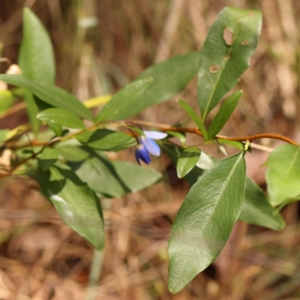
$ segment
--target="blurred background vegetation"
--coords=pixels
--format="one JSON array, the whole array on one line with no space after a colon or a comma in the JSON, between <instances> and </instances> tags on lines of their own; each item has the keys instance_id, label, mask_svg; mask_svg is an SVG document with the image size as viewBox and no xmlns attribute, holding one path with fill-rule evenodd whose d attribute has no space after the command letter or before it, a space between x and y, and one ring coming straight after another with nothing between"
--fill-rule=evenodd
<instances>
[{"instance_id":1,"label":"blurred background vegetation","mask_svg":"<svg viewBox=\"0 0 300 300\"><path fill-rule=\"evenodd\" d=\"M172 56L200 50L208 29L219 12L226 6L261 10L263 14L263 28L257 52L251 60L250 67L241 78L238 87L245 91L242 99L228 124L223 129L223 135L238 136L266 132L283 134L300 142L300 47L300 2L296 0L167 0L154 1L134 0L128 1L110 0L0 0L0 55L12 63L16 63L22 35L22 11L25 6L30 7L41 20L50 34L55 50L57 73L56 84L76 95L81 101L114 92L131 81L148 66ZM171 295L167 289L167 240L172 221L189 187L186 183L176 178L176 172L165 156L154 161L153 167L165 172L167 180L140 193L130 194L121 199L103 200L104 207L111 207L105 211L107 235L100 280L95 290L95 299L183 299L300 299L300 236L298 203L291 205L282 211L287 224L282 232L273 232L241 223L237 223L229 242L216 262L177 295ZM47 202L41 199L35 183L21 178L0 181L0 299L85 299L93 251L92 247L74 232L63 224ZM181 123L187 126L194 126L174 100L181 97L196 109L196 80L192 80L185 91L175 98L144 111L138 118L149 121L170 124ZM248 157L247 174L265 188L264 173L266 169L261 167L268 154L261 151L254 151ZM27 123L25 106L19 100L11 111L0 119L0 128L11 128ZM128 152L116 154L112 159L128 159ZM274 141L264 140L263 145L273 148L277 145ZM0 62L0 72L6 72L8 66L7 62ZM207 150L216 154L217 148Z\"/></svg>"}]
</instances>

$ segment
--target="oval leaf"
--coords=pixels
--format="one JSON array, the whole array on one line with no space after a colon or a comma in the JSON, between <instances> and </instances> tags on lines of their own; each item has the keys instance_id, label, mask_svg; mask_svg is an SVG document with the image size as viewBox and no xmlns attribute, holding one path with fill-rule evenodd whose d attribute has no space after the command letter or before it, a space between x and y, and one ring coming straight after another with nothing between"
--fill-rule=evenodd
<instances>
[{"instance_id":1,"label":"oval leaf","mask_svg":"<svg viewBox=\"0 0 300 300\"><path fill-rule=\"evenodd\" d=\"M169 288L171 292L175 293L179 291L199 273L210 265L219 254L227 241L234 225L240 213L244 197L245 187L246 173L244 157L244 152L238 154L224 159L215 164L213 168L208 171L193 185L183 203L175 219L172 229L168 248L170 260L169 267Z\"/></svg>"},{"instance_id":2,"label":"oval leaf","mask_svg":"<svg viewBox=\"0 0 300 300\"><path fill-rule=\"evenodd\" d=\"M176 166L179 158L183 150L178 147L172 145L162 144L161 146L164 151L168 156L172 162L174 166ZM203 170L196 166L183 178L191 185L193 185L203 174ZM203 152L201 152L200 161L203 154Z\"/></svg>"},{"instance_id":3,"label":"oval leaf","mask_svg":"<svg viewBox=\"0 0 300 300\"><path fill-rule=\"evenodd\" d=\"M39 113L36 117L37 118L44 121L56 123L69 128L80 129L84 129L85 127L82 121L77 117L68 111L62 109L56 108L49 108Z\"/></svg>"},{"instance_id":4,"label":"oval leaf","mask_svg":"<svg viewBox=\"0 0 300 300\"><path fill-rule=\"evenodd\" d=\"M132 115L133 104L135 100L141 96L146 90L153 81L152 77L147 79L144 79L133 82L126 86L122 89L115 95L113 97L101 110L98 115L97 120L98 121L115 119L113 120L119 120L126 119Z\"/></svg>"},{"instance_id":5,"label":"oval leaf","mask_svg":"<svg viewBox=\"0 0 300 300\"><path fill-rule=\"evenodd\" d=\"M158 182L162 178L161 174L149 168L139 166L128 162L118 161L112 162L101 156L95 154L90 157L81 163L77 164L72 163L70 167L76 169L76 174L96 192L103 197L120 197L126 193L136 192Z\"/></svg>"},{"instance_id":6,"label":"oval leaf","mask_svg":"<svg viewBox=\"0 0 300 300\"><path fill-rule=\"evenodd\" d=\"M269 156L265 165L269 167L266 174L266 179L268 188L269 200L271 205L274 206L279 205L285 202L291 202L300 199L300 147L295 145L281 145L273 150Z\"/></svg>"},{"instance_id":7,"label":"oval leaf","mask_svg":"<svg viewBox=\"0 0 300 300\"><path fill-rule=\"evenodd\" d=\"M245 196L240 215L238 219L241 221L275 230L279 230L284 228L285 224L281 216L269 203L267 198L261 190L258 185L249 178L246 178L246 185ZM192 185L196 183L199 177L203 175L203 170L208 170L212 168L216 163L216 159L210 156L202 151L200 158L195 166L188 175L184 177L187 182ZM167 145L168 149L166 152L175 165L177 160L176 150L178 149L173 146ZM162 149L166 150L165 145Z\"/></svg>"},{"instance_id":8,"label":"oval leaf","mask_svg":"<svg viewBox=\"0 0 300 300\"><path fill-rule=\"evenodd\" d=\"M275 230L279 230L284 229L285 223L279 212L273 207L269 204L268 199L258 185L251 179L247 178L246 183L245 195L245 199L242 208L241 213L238 219L241 221L260 226Z\"/></svg>"},{"instance_id":9,"label":"oval leaf","mask_svg":"<svg viewBox=\"0 0 300 300\"><path fill-rule=\"evenodd\" d=\"M136 144L136 140L132 137L128 135L121 132L112 131L107 129L98 130L85 132L74 137L78 140L78 141L86 145L91 148L100 150L105 151L118 151L132 146Z\"/></svg>"},{"instance_id":10,"label":"oval leaf","mask_svg":"<svg viewBox=\"0 0 300 300\"><path fill-rule=\"evenodd\" d=\"M7 82L7 83L21 87L25 87L38 97L41 100L55 107L60 108L66 110L75 115L93 121L94 119L90 111L74 96L70 94L64 90L55 86L51 85L41 82L34 81L26 78L21 75L12 75L0 74L0 80Z\"/></svg>"},{"instance_id":11,"label":"oval leaf","mask_svg":"<svg viewBox=\"0 0 300 300\"><path fill-rule=\"evenodd\" d=\"M99 200L93 191L84 183L80 180L72 170L59 168L56 166L45 172L39 169L36 174L36 180L39 182L43 195L50 200L65 223L91 243L98 249L103 249L104 245L104 225L102 211Z\"/></svg>"},{"instance_id":12,"label":"oval leaf","mask_svg":"<svg viewBox=\"0 0 300 300\"><path fill-rule=\"evenodd\" d=\"M53 48L50 39L46 30L41 22L29 8L25 8L23 12L23 37L19 54L19 64L22 70L22 74L29 79L36 80L40 82L44 82L50 84L54 84L55 76L55 66Z\"/></svg>"},{"instance_id":13,"label":"oval leaf","mask_svg":"<svg viewBox=\"0 0 300 300\"><path fill-rule=\"evenodd\" d=\"M200 53L200 61L198 77L198 100L203 122L209 113L219 102L236 84L240 76L249 67L249 59L254 53L256 49L261 29L262 17L261 12L231 8L227 7L221 11L216 20L211 27L205 41ZM229 42L225 40L224 35L227 31L232 34L232 41Z\"/></svg>"},{"instance_id":14,"label":"oval leaf","mask_svg":"<svg viewBox=\"0 0 300 300\"><path fill-rule=\"evenodd\" d=\"M234 110L236 107L242 95L243 91L241 90L236 92L227 99L222 105L220 109L212 121L209 128L208 133L208 139L214 138L220 131L226 123Z\"/></svg>"},{"instance_id":15,"label":"oval leaf","mask_svg":"<svg viewBox=\"0 0 300 300\"><path fill-rule=\"evenodd\" d=\"M197 147L188 147L182 151L179 158L178 159L176 168L178 177L181 178L187 175L194 167L197 163L199 159L201 152L201 150Z\"/></svg>"},{"instance_id":16,"label":"oval leaf","mask_svg":"<svg viewBox=\"0 0 300 300\"><path fill-rule=\"evenodd\" d=\"M153 82L150 86L142 95L132 102L131 112L126 116L130 117L140 112L146 108L155 104L160 103L171 98L173 96L177 94L186 87L186 86L196 74L198 69L199 55L199 51L187 54L173 57L163 62L153 65L147 69L136 78L136 80L153 78Z\"/></svg>"}]
</instances>

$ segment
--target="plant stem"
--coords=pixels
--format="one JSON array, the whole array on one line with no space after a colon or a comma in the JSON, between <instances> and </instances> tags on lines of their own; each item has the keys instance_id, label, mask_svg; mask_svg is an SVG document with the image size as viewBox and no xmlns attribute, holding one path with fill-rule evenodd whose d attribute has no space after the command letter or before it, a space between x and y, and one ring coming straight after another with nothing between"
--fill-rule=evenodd
<instances>
[{"instance_id":1,"label":"plant stem","mask_svg":"<svg viewBox=\"0 0 300 300\"><path fill-rule=\"evenodd\" d=\"M91 269L89 275L89 280L87 288L86 296L86 300L94 300L96 295L96 292L97 284L99 280L101 273L102 266L103 260L103 252L98 250L94 249L93 255L93 259L91 265Z\"/></svg>"},{"instance_id":2,"label":"plant stem","mask_svg":"<svg viewBox=\"0 0 300 300\"><path fill-rule=\"evenodd\" d=\"M57 137L49 142L45 142L31 141L28 143L19 144L10 142L6 144L6 148L14 150L29 147L44 146L51 145L57 142L64 141L71 139L80 134L97 128L101 124L109 123L121 127L129 123L125 121L102 121L94 124L88 128L72 133L64 137ZM248 136L231 137L220 135L216 135L215 139L220 140L236 141L238 142L249 141L251 142L260 139L267 138L281 140L287 143L295 145L300 146L297 142L287 137L277 134L266 133L257 134ZM147 126L151 126L157 128L161 131L165 132L168 131L181 132L195 134L199 136L203 137L202 132L197 128L186 128L174 127L164 124L156 123L145 121L135 120L137 121L131 121L130 124L142 125Z\"/></svg>"}]
</instances>

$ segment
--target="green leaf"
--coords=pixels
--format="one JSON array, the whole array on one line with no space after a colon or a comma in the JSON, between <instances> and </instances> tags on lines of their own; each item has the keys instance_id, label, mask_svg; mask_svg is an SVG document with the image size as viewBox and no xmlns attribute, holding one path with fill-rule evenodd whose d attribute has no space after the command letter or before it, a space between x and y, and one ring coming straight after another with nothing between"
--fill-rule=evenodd
<instances>
[{"instance_id":1,"label":"green leaf","mask_svg":"<svg viewBox=\"0 0 300 300\"><path fill-rule=\"evenodd\" d=\"M234 225L240 213L244 197L245 187L246 173L244 157L244 152L224 159L215 164L213 168L206 172L192 187L186 197L177 215L173 224L168 248L170 260L169 267L169 288L171 292L175 293L181 290L188 283L200 272L209 266L219 254L227 241Z\"/></svg>"},{"instance_id":2,"label":"green leaf","mask_svg":"<svg viewBox=\"0 0 300 300\"><path fill-rule=\"evenodd\" d=\"M36 180L39 182L43 195L50 200L65 223L91 243L98 249L103 249L104 245L104 224L101 206L100 203L95 194L87 185L80 180L72 170L65 168L61 168L54 166L44 173L40 168L36 174Z\"/></svg>"},{"instance_id":3,"label":"green leaf","mask_svg":"<svg viewBox=\"0 0 300 300\"><path fill-rule=\"evenodd\" d=\"M295 145L282 145L274 149L269 156L265 165L267 165L268 169L266 175L266 179L268 187L269 200L271 205L274 206L279 205L285 202L291 202L300 199L300 147Z\"/></svg>"},{"instance_id":4,"label":"green leaf","mask_svg":"<svg viewBox=\"0 0 300 300\"><path fill-rule=\"evenodd\" d=\"M69 128L80 129L84 129L85 127L82 121L71 113L70 112L63 109L57 108L49 108L39 113L36 117L41 120L54 123L57 123L61 125Z\"/></svg>"},{"instance_id":5,"label":"green leaf","mask_svg":"<svg viewBox=\"0 0 300 300\"><path fill-rule=\"evenodd\" d=\"M23 37L19 54L19 64L22 70L22 74L26 77L33 80L50 84L54 84L55 76L55 65L53 49L50 39L46 30L41 22L29 8L25 8L23 12Z\"/></svg>"},{"instance_id":6,"label":"green leaf","mask_svg":"<svg viewBox=\"0 0 300 300\"><path fill-rule=\"evenodd\" d=\"M284 228L284 222L280 214L268 203L268 199L261 190L250 178L246 178L246 183L245 198L242 206L241 213L238 219L241 221L275 230L279 230ZM215 164L217 160L209 155L202 151L199 159L196 165L188 175L184 178L188 183L192 185L196 183L199 177L203 175L203 170L208 170L212 168ZM166 152L175 166L177 161L176 147L167 145L170 149ZM162 149L166 150L164 145ZM174 147L173 152L171 147Z\"/></svg>"},{"instance_id":7,"label":"green leaf","mask_svg":"<svg viewBox=\"0 0 300 300\"><path fill-rule=\"evenodd\" d=\"M57 136L61 136L63 133L63 129L61 125L57 123L54 123L49 121L48 123L47 121L47 124L55 134Z\"/></svg>"},{"instance_id":8,"label":"green leaf","mask_svg":"<svg viewBox=\"0 0 300 300\"><path fill-rule=\"evenodd\" d=\"M100 150L105 151L117 151L136 145L136 140L132 137L128 135L121 132L112 131L107 129L101 129L93 131L88 131L81 134L75 136L76 139L83 144L91 148Z\"/></svg>"},{"instance_id":9,"label":"green leaf","mask_svg":"<svg viewBox=\"0 0 300 300\"><path fill-rule=\"evenodd\" d=\"M78 165L71 164L72 168L76 169L76 173L82 181L86 182L90 187L92 189L103 197L120 197L126 193L132 192L136 192L156 183L162 178L161 174L149 168L136 165L128 162L118 161L110 161L104 157L95 154Z\"/></svg>"},{"instance_id":10,"label":"green leaf","mask_svg":"<svg viewBox=\"0 0 300 300\"><path fill-rule=\"evenodd\" d=\"M256 49L261 29L262 19L261 12L257 11L240 9L228 7L223 9L209 30L207 37L200 53L200 62L198 76L198 100L203 122L209 113L219 102L237 83L241 75L249 66L249 59L254 53ZM232 41L225 41L224 35L228 33L232 33Z\"/></svg>"},{"instance_id":11,"label":"green leaf","mask_svg":"<svg viewBox=\"0 0 300 300\"><path fill-rule=\"evenodd\" d=\"M285 223L277 209L273 208L269 203L267 198L263 192L257 184L251 179L247 178L246 183L245 195L245 199L243 204L241 213L238 219L241 221L275 230L279 230L284 229Z\"/></svg>"},{"instance_id":12,"label":"green leaf","mask_svg":"<svg viewBox=\"0 0 300 300\"><path fill-rule=\"evenodd\" d=\"M234 110L236 107L242 95L243 91L241 90L240 90L231 95L223 104L211 123L208 132L208 139L211 139L215 137L220 131L226 123Z\"/></svg>"},{"instance_id":13,"label":"green leaf","mask_svg":"<svg viewBox=\"0 0 300 300\"><path fill-rule=\"evenodd\" d=\"M183 149L176 146L164 144L162 144L161 147L168 156L172 162L175 167L177 164L178 159L182 153L183 151ZM184 176L184 179L191 185L193 185L203 174L203 170L195 166L191 171ZM201 152L200 161L201 159L201 158L204 153L205 152Z\"/></svg>"},{"instance_id":14,"label":"green leaf","mask_svg":"<svg viewBox=\"0 0 300 300\"><path fill-rule=\"evenodd\" d=\"M75 97L64 90L59 88L55 86L44 83L31 80L24 77L20 75L12 75L0 74L0 80L7 82L7 83L21 87L27 88L41 100L55 107L67 110L71 113L80 117L93 121L94 119L90 111Z\"/></svg>"},{"instance_id":15,"label":"green leaf","mask_svg":"<svg viewBox=\"0 0 300 300\"><path fill-rule=\"evenodd\" d=\"M81 162L85 160L90 156L89 152L85 151L82 147L70 146L61 146L59 143L56 148L60 155L62 155L67 161L72 162Z\"/></svg>"},{"instance_id":16,"label":"green leaf","mask_svg":"<svg viewBox=\"0 0 300 300\"><path fill-rule=\"evenodd\" d=\"M43 151L39 158L39 164L42 170L45 171L49 169L57 160L59 155L59 153L57 150L57 149L50 147L46 147Z\"/></svg>"},{"instance_id":17,"label":"green leaf","mask_svg":"<svg viewBox=\"0 0 300 300\"><path fill-rule=\"evenodd\" d=\"M144 79L132 82L119 91L101 110L98 115L97 121L109 120L113 119L114 120L123 120L129 118L132 114L133 105L136 100L145 92L154 79L149 78L148 79Z\"/></svg>"},{"instance_id":18,"label":"green leaf","mask_svg":"<svg viewBox=\"0 0 300 300\"><path fill-rule=\"evenodd\" d=\"M12 92L8 90L0 90L0 117L2 112L3 113L7 111L12 105L14 101L14 98Z\"/></svg>"},{"instance_id":19,"label":"green leaf","mask_svg":"<svg viewBox=\"0 0 300 300\"><path fill-rule=\"evenodd\" d=\"M206 170L208 170L212 168L217 161L217 159L213 157L202 151L201 154L200 158L197 163L196 166L201 169Z\"/></svg>"},{"instance_id":20,"label":"green leaf","mask_svg":"<svg viewBox=\"0 0 300 300\"><path fill-rule=\"evenodd\" d=\"M26 107L32 130L35 134L35 136L38 132L41 125L40 119L39 121L36 117L36 116L39 112L39 110L32 93L26 88L23 88L24 98L25 104L26 102Z\"/></svg>"},{"instance_id":21,"label":"green leaf","mask_svg":"<svg viewBox=\"0 0 300 300\"><path fill-rule=\"evenodd\" d=\"M163 62L151 66L138 76L135 80L153 78L153 82L149 88L138 98L132 102L131 112L128 117L132 116L140 112L146 108L155 104L160 103L171 98L173 96L177 94L186 87L186 86L196 74L198 69L199 55L199 51L187 54L173 57Z\"/></svg>"},{"instance_id":22,"label":"green leaf","mask_svg":"<svg viewBox=\"0 0 300 300\"><path fill-rule=\"evenodd\" d=\"M202 122L195 112L194 112L193 108L188 105L188 104L181 100L178 100L178 102L181 106L192 119L195 122L202 133L205 140L208 140L207 132Z\"/></svg>"},{"instance_id":23,"label":"green leaf","mask_svg":"<svg viewBox=\"0 0 300 300\"><path fill-rule=\"evenodd\" d=\"M0 143L4 142L7 138L9 131L10 130L4 129L0 129Z\"/></svg>"},{"instance_id":24,"label":"green leaf","mask_svg":"<svg viewBox=\"0 0 300 300\"><path fill-rule=\"evenodd\" d=\"M171 136L176 138L184 145L186 141L186 136L184 132L167 131L166 131L167 134Z\"/></svg>"},{"instance_id":25,"label":"green leaf","mask_svg":"<svg viewBox=\"0 0 300 300\"><path fill-rule=\"evenodd\" d=\"M201 153L201 151L198 147L192 146L194 147L189 147L184 149L180 155L178 159L176 168L177 170L177 175L180 179L181 178L187 175L194 167L198 161Z\"/></svg>"},{"instance_id":26,"label":"green leaf","mask_svg":"<svg viewBox=\"0 0 300 300\"><path fill-rule=\"evenodd\" d=\"M221 144L230 145L242 151L244 150L244 146L242 142L233 141L224 139L218 138L218 143Z\"/></svg>"}]
</instances>

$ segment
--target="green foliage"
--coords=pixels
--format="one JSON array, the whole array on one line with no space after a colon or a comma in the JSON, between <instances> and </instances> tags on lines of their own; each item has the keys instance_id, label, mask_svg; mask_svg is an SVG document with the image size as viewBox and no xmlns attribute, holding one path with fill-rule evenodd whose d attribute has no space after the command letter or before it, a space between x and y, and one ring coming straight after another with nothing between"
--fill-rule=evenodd
<instances>
[{"instance_id":1,"label":"green foliage","mask_svg":"<svg viewBox=\"0 0 300 300\"><path fill-rule=\"evenodd\" d=\"M8 110L12 105L14 101L14 98L12 92L7 90L0 90L0 114Z\"/></svg>"},{"instance_id":2,"label":"green foliage","mask_svg":"<svg viewBox=\"0 0 300 300\"><path fill-rule=\"evenodd\" d=\"M4 142L6 140L8 132L9 132L9 130L3 129L4 130L0 130L0 143Z\"/></svg>"},{"instance_id":3,"label":"green foliage","mask_svg":"<svg viewBox=\"0 0 300 300\"><path fill-rule=\"evenodd\" d=\"M260 33L261 29L261 13L258 11L251 11L227 7L219 14L209 31L200 53L200 63L198 75L198 100L203 122L209 113L219 102L234 86L243 72L249 67L249 60L255 51ZM229 34L229 41L225 41L224 35Z\"/></svg>"},{"instance_id":4,"label":"green foliage","mask_svg":"<svg viewBox=\"0 0 300 300\"><path fill-rule=\"evenodd\" d=\"M56 123L63 126L70 128L80 129L84 129L85 127L82 121L71 113L63 109L57 108L49 108L39 113L36 117L37 118L41 120L46 121L49 123Z\"/></svg>"},{"instance_id":5,"label":"green foliage","mask_svg":"<svg viewBox=\"0 0 300 300\"><path fill-rule=\"evenodd\" d=\"M268 199L257 184L253 181L247 177L246 183L245 198L239 219L245 222L268 228L275 230L279 230L283 229L285 225L284 221L278 211L269 204Z\"/></svg>"},{"instance_id":6,"label":"green foliage","mask_svg":"<svg viewBox=\"0 0 300 300\"><path fill-rule=\"evenodd\" d=\"M25 104L26 102L26 107L32 130L33 130L34 133L37 134L40 128L41 124L40 120L36 118L37 114L39 113L39 109L36 103L33 95L30 90L26 89L28 88L23 88L24 98Z\"/></svg>"},{"instance_id":7,"label":"green foliage","mask_svg":"<svg viewBox=\"0 0 300 300\"><path fill-rule=\"evenodd\" d=\"M194 122L195 122L202 133L205 140L208 140L207 132L204 126L204 125L201 120L194 111L193 108L188 105L188 104L181 100L178 100L178 102L181 106L184 109Z\"/></svg>"},{"instance_id":8,"label":"green foliage","mask_svg":"<svg viewBox=\"0 0 300 300\"><path fill-rule=\"evenodd\" d=\"M23 12L23 37L18 60L22 71L22 75L30 79L49 84L54 84L55 78L55 65L53 49L50 39L47 32L41 22L34 14L29 8L25 8Z\"/></svg>"},{"instance_id":9,"label":"green foliage","mask_svg":"<svg viewBox=\"0 0 300 300\"><path fill-rule=\"evenodd\" d=\"M223 104L211 123L208 132L208 139L211 139L215 137L223 127L226 123L239 102L239 100L242 95L242 91L238 91L229 97Z\"/></svg>"},{"instance_id":10,"label":"green foliage","mask_svg":"<svg viewBox=\"0 0 300 300\"><path fill-rule=\"evenodd\" d=\"M152 82L152 77L147 79L142 79L134 82L128 85L122 89L102 108L97 117L97 121L109 120L113 119L116 120L120 120L128 118L133 115L132 111L133 105L138 98L145 92Z\"/></svg>"},{"instance_id":11,"label":"green foliage","mask_svg":"<svg viewBox=\"0 0 300 300\"><path fill-rule=\"evenodd\" d=\"M83 182L79 179L73 171L65 166L54 166L45 172L39 169L36 174L36 180L40 183L42 194L51 201L64 222L91 243L93 244L96 249L103 249L104 245L104 224L101 206L96 194Z\"/></svg>"},{"instance_id":12,"label":"green foliage","mask_svg":"<svg viewBox=\"0 0 300 300\"><path fill-rule=\"evenodd\" d=\"M284 226L284 222L281 216L276 209L275 209L269 204L268 199L257 185L250 178L246 178L246 183L245 196L240 214L238 220L246 222L250 224L258 225L264 227L276 230L282 229ZM215 164L217 160L209 155L202 151L200 157L195 166L184 178L189 184L194 185L203 173L207 170L211 169ZM169 146L164 145L163 148L170 158L174 165L176 165L178 161L178 158L182 155L182 151L177 148L173 146L167 145Z\"/></svg>"},{"instance_id":13,"label":"green foliage","mask_svg":"<svg viewBox=\"0 0 300 300\"><path fill-rule=\"evenodd\" d=\"M234 224L240 213L244 197L245 188L246 172L244 157L244 152L238 154L224 159L215 164L213 168L206 172L192 187L186 197L175 219L172 229L168 248L170 260L169 267L169 288L171 292L175 293L179 291L200 272L210 265L218 255L224 246L228 239Z\"/></svg>"},{"instance_id":14,"label":"green foliage","mask_svg":"<svg viewBox=\"0 0 300 300\"><path fill-rule=\"evenodd\" d=\"M268 167L266 178L268 186L268 191L270 203L274 206L294 201L300 199L300 146L292 145L281 145L274 150L270 155L266 163Z\"/></svg>"},{"instance_id":15,"label":"green foliage","mask_svg":"<svg viewBox=\"0 0 300 300\"><path fill-rule=\"evenodd\" d=\"M209 31L201 52L195 52L175 57L149 67L131 83L120 89L100 111L95 119L89 109L74 96L55 86L55 68L53 51L50 39L41 22L29 9L24 9L24 32L19 57L23 75L0 75L0 80L22 88L22 93L33 133L24 133L27 127L0 130L1 152L7 148L13 152L10 170L1 167L1 175L21 174L36 178L43 194L53 205L64 222L98 249L104 248L104 224L100 198L120 198L126 193L137 192L162 180L162 175L153 169L128 162L111 160L103 151L114 152L136 146L136 158L148 163L151 155L159 156L161 147L176 167L178 177L186 180L191 187L174 221L169 242L169 288L171 292L178 292L200 272L212 263L219 254L228 239L236 220L242 221L275 230L282 229L285 224L279 213L281 206L300 199L300 145L284 145L276 148L270 155L266 164L269 200L259 186L246 176L245 155L249 155L251 138L238 139L217 136L231 116L241 97L242 91L234 92L220 107L207 130L204 124L208 115L235 85L241 75L249 65L249 60L256 48L261 28L261 12L226 7L219 15ZM198 102L202 118L198 116L192 107L182 100L177 100L181 107L196 124L198 128L184 128L180 124L172 126L150 123L156 132L147 132L141 127L142 122L126 120L148 107L166 100L183 90L198 71ZM226 154L225 143L242 151L219 161L201 150L203 144L218 147ZM0 90L0 113L4 115L14 102L13 92ZM198 127L205 140L196 146L187 146L186 134L199 134ZM49 127L40 131L41 121ZM174 145L174 136L183 146ZM157 132L160 127L168 136ZM90 121L87 128L82 119ZM158 146L154 139L161 139Z\"/></svg>"},{"instance_id":16,"label":"green foliage","mask_svg":"<svg viewBox=\"0 0 300 300\"><path fill-rule=\"evenodd\" d=\"M43 151L39 159L39 164L42 171L46 171L53 165L54 165L58 158L59 154L59 153L57 150L57 149L50 147L46 147Z\"/></svg>"},{"instance_id":17,"label":"green foliage","mask_svg":"<svg viewBox=\"0 0 300 300\"><path fill-rule=\"evenodd\" d=\"M153 78L153 81L149 88L138 98L132 103L132 115L136 114L148 107L164 101L177 94L186 87L186 86L197 73L199 58L199 51L187 54L173 57L163 62L151 66L136 78L136 80Z\"/></svg>"},{"instance_id":18,"label":"green foliage","mask_svg":"<svg viewBox=\"0 0 300 300\"><path fill-rule=\"evenodd\" d=\"M74 96L62 89L45 83L35 81L28 79L23 76L19 75L8 75L0 74L0 80L1 80L10 84L25 88L29 90L41 100L55 107L59 108L64 109L77 116L93 121L94 119L90 111Z\"/></svg>"},{"instance_id":19,"label":"green foliage","mask_svg":"<svg viewBox=\"0 0 300 300\"><path fill-rule=\"evenodd\" d=\"M101 129L103 130L87 131L76 136L76 139L83 144L91 148L100 150L105 151L118 151L132 146L136 144L136 140L132 137L128 135L121 132L118 132L106 129Z\"/></svg>"},{"instance_id":20,"label":"green foliage","mask_svg":"<svg viewBox=\"0 0 300 300\"><path fill-rule=\"evenodd\" d=\"M181 178L187 175L194 167L198 161L201 153L201 150L197 147L188 147L182 151L177 161L177 168L176 166L178 178Z\"/></svg>"},{"instance_id":21,"label":"green foliage","mask_svg":"<svg viewBox=\"0 0 300 300\"><path fill-rule=\"evenodd\" d=\"M32 13L30 9L25 8L23 12L23 37L19 54L19 58L18 61L22 71L23 76L33 80L50 84L54 84L55 78L55 66L53 48L48 34L39 19ZM40 127L41 123L36 117L39 110L32 93L28 88L24 88L23 91L29 118L34 133L37 134Z\"/></svg>"},{"instance_id":22,"label":"green foliage","mask_svg":"<svg viewBox=\"0 0 300 300\"><path fill-rule=\"evenodd\" d=\"M120 197L126 193L136 192L156 183L162 178L161 174L151 169L127 162L119 161L109 161L102 153L90 152L89 157L79 162L70 164L80 179L88 184L90 188L94 190L98 195L105 198L114 197ZM64 157L68 160L69 155Z\"/></svg>"}]
</instances>

